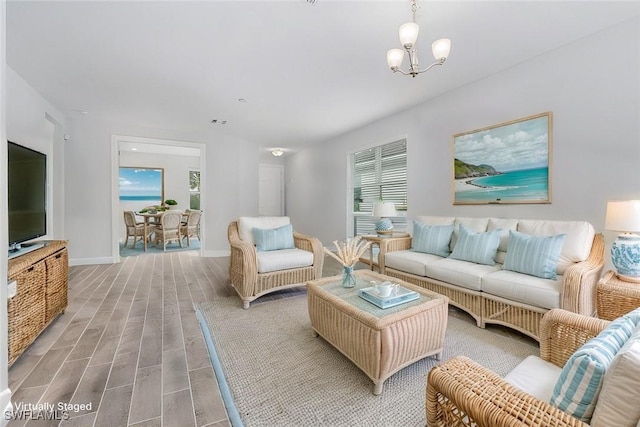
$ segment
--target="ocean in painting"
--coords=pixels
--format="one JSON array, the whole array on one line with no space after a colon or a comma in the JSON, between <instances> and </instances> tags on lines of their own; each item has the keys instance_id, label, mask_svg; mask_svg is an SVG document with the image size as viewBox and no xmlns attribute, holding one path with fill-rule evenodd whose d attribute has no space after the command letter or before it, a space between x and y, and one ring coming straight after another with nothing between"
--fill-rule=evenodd
<instances>
[{"instance_id":1,"label":"ocean in painting","mask_svg":"<svg viewBox=\"0 0 640 427\"><path fill-rule=\"evenodd\" d=\"M473 202L488 202L513 201L517 200L526 201L532 201L536 200L545 201L549 199L548 174L548 167L529 169L506 172L497 175L475 178L456 180L461 182L456 183L455 200L458 202L464 201Z\"/></svg>"},{"instance_id":2,"label":"ocean in painting","mask_svg":"<svg viewBox=\"0 0 640 427\"><path fill-rule=\"evenodd\" d=\"M161 197L157 195L138 195L134 196L128 195L120 195L120 200L127 201L161 201Z\"/></svg>"}]
</instances>

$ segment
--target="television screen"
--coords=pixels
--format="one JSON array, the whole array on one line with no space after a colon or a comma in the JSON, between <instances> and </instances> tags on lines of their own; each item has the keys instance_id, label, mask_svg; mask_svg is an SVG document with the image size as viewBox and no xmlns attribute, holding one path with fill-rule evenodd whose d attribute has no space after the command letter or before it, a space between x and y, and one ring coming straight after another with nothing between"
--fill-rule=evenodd
<instances>
[{"instance_id":1,"label":"television screen","mask_svg":"<svg viewBox=\"0 0 640 427\"><path fill-rule=\"evenodd\" d=\"M22 242L46 235L46 155L36 151L8 141L8 219L9 245L10 249Z\"/></svg>"}]
</instances>

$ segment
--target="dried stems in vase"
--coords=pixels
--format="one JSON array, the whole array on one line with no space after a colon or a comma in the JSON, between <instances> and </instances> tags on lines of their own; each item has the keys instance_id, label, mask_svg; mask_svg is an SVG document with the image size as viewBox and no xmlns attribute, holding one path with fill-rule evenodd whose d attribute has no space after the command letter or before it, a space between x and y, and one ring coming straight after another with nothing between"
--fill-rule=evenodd
<instances>
[{"instance_id":1,"label":"dried stems in vase","mask_svg":"<svg viewBox=\"0 0 640 427\"><path fill-rule=\"evenodd\" d=\"M337 250L337 254L333 252L326 247L324 247L324 251L338 261L345 267L353 266L367 250L371 244L371 242L363 240L361 236L357 236L354 238L350 238L345 241L340 242L336 241L333 242Z\"/></svg>"}]
</instances>

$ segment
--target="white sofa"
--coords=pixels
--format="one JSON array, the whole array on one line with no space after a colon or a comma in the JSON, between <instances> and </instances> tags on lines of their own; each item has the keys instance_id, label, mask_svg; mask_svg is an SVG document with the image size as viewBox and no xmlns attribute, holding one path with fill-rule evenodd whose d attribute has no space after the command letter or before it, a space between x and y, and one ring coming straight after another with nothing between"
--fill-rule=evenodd
<instances>
[{"instance_id":1,"label":"white sofa","mask_svg":"<svg viewBox=\"0 0 640 427\"><path fill-rule=\"evenodd\" d=\"M423 287L449 297L450 303L466 311L474 317L479 327L484 327L486 323L502 324L513 328L538 340L540 319L549 309L558 308L589 316L594 315L596 308L596 285L604 264L604 242L602 234L596 234L592 225L583 221L561 221L487 218L421 216L416 218L417 223L433 226L453 225L454 229L448 248L453 251L457 242L461 225L476 232L488 232L498 229L502 230L494 265L485 265L412 250L412 238L398 238L382 239L378 258L379 272ZM558 261L555 279L547 279L502 269L508 250L509 229L534 236L566 235Z\"/></svg>"}]
</instances>

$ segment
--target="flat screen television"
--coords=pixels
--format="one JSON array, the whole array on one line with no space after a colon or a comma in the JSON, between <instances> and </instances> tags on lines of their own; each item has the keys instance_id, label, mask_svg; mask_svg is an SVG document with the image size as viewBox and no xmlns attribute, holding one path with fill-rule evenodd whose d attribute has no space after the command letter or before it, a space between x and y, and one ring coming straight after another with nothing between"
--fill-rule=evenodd
<instances>
[{"instance_id":1,"label":"flat screen television","mask_svg":"<svg viewBox=\"0 0 640 427\"><path fill-rule=\"evenodd\" d=\"M46 235L46 189L47 185L46 178L46 155L42 153L12 142L8 141L8 220L9 252L14 251L20 248L20 243Z\"/></svg>"}]
</instances>

